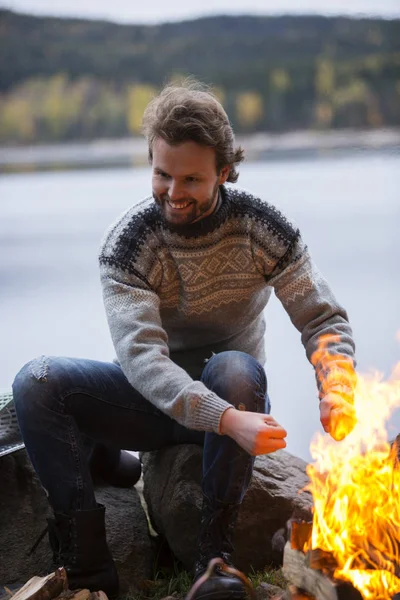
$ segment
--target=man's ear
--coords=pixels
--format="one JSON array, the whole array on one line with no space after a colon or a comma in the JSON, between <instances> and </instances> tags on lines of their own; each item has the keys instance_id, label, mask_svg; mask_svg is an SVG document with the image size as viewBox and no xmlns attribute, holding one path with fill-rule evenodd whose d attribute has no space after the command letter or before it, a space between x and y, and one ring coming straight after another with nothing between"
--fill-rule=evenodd
<instances>
[{"instance_id":1,"label":"man's ear","mask_svg":"<svg viewBox=\"0 0 400 600\"><path fill-rule=\"evenodd\" d=\"M229 165L225 165L221 170L219 176L219 185L224 184L227 180L229 176L231 168L231 166Z\"/></svg>"}]
</instances>

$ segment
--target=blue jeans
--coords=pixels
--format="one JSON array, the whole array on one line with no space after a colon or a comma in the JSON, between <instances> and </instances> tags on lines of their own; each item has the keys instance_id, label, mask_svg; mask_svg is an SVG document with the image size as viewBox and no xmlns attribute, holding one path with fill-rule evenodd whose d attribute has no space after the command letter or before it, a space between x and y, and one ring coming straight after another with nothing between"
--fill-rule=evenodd
<instances>
[{"instance_id":1,"label":"blue jeans","mask_svg":"<svg viewBox=\"0 0 400 600\"><path fill-rule=\"evenodd\" d=\"M254 459L227 436L187 429L160 411L136 391L127 380L119 365L85 359L43 356L26 364L17 375L13 384L15 405L22 436L31 461L54 511L67 513L74 510L92 509L96 504L88 459L89 443L100 443L119 453L120 449L140 451L151 451L173 444L192 443L204 445L203 462L203 492L209 499L227 503L240 503L250 483ZM270 410L265 370L253 357L241 352L229 351L214 355L207 362L200 378L208 388L239 409L263 413Z\"/></svg>"}]
</instances>

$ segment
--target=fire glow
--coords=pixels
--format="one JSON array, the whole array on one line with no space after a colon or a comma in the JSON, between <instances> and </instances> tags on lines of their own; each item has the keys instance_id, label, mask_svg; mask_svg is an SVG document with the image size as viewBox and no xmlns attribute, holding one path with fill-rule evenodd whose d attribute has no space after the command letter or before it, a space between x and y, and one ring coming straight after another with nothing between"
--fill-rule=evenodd
<instances>
[{"instance_id":1,"label":"fire glow","mask_svg":"<svg viewBox=\"0 0 400 600\"><path fill-rule=\"evenodd\" d=\"M400 406L400 362L386 381L380 373L355 376L350 364L348 368L354 387L354 406L357 417L357 424L351 433L339 444L326 435L317 434L311 445L311 454L314 461L307 469L311 482L309 488L313 496L314 508L311 546L330 553L333 557L337 566L334 572L334 579L350 581L360 592L365 600L391 600L392 596L400 591L400 467L395 445L391 448L385 426L393 411ZM338 383L343 376L343 359L329 354L328 350L330 339L325 338L313 359L320 365L321 372L329 373L330 383L335 380L335 364L339 364ZM333 432L335 439L341 439L347 432L343 431ZM340 427L339 421L335 426Z\"/></svg>"}]
</instances>

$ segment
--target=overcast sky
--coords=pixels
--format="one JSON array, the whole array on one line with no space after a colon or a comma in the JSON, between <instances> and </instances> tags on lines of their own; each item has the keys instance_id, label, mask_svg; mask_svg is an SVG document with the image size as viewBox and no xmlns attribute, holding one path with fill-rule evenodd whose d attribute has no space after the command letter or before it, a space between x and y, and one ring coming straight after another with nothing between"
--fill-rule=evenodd
<instances>
[{"instance_id":1,"label":"overcast sky","mask_svg":"<svg viewBox=\"0 0 400 600\"><path fill-rule=\"evenodd\" d=\"M185 0L155 0L149 1L131 0L0 0L0 6L9 8L21 12L49 15L74 16L89 18L104 18L120 22L141 23L150 23L170 21L193 18L203 15L220 14L263 14L304 13L334 14L380 16L385 18L400 17L400 0L240 0Z\"/></svg>"}]
</instances>

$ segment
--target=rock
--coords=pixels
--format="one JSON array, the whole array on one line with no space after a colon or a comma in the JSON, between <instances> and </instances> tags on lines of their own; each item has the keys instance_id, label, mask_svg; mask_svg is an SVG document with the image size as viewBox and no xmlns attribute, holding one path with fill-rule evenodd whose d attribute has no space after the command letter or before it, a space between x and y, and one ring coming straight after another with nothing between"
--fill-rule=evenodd
<instances>
[{"instance_id":1,"label":"rock","mask_svg":"<svg viewBox=\"0 0 400 600\"><path fill-rule=\"evenodd\" d=\"M28 552L47 525L46 517L50 515L47 499L24 448L14 453L0 458L0 584L24 583L33 576L37 575L51 564L51 553L46 537L29 557ZM153 547L148 531L147 519L143 510L136 488L125 489L102 486L96 488L96 499L106 506L106 525L108 542L119 572L122 591L151 576L153 563Z\"/></svg>"},{"instance_id":2,"label":"rock","mask_svg":"<svg viewBox=\"0 0 400 600\"><path fill-rule=\"evenodd\" d=\"M236 567L247 573L252 569L261 570L267 565L282 563L284 544L276 543L273 549L272 539L275 533L284 528L288 519L294 516L307 520L311 520L312 497L308 492L299 493L309 481L305 471L306 462L282 450L271 454L256 458L251 486L246 495L240 511L236 533L234 563ZM166 538L172 551L187 569L191 569L195 559L197 534L200 522L200 512L202 501L201 485L202 473L202 448L195 445L180 445L142 454L144 483L144 494L153 526L157 532Z\"/></svg>"},{"instance_id":3,"label":"rock","mask_svg":"<svg viewBox=\"0 0 400 600\"><path fill-rule=\"evenodd\" d=\"M281 598L285 592L280 587L264 582L257 587L255 591L257 600L265 600Z\"/></svg>"}]
</instances>

